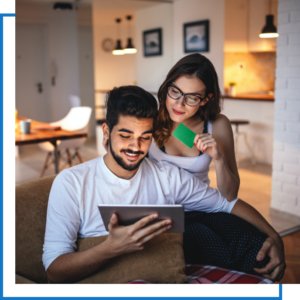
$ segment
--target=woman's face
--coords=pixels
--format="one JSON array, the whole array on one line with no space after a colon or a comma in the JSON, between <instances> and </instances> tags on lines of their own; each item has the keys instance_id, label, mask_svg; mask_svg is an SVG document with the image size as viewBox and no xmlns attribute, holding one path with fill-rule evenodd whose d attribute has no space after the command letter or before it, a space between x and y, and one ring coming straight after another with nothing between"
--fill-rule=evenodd
<instances>
[{"instance_id":1,"label":"woman's face","mask_svg":"<svg viewBox=\"0 0 300 300\"><path fill-rule=\"evenodd\" d=\"M172 120L179 123L184 121L194 116L198 110L200 106L202 106L206 104L208 100L208 97L195 106L191 106L187 105L184 101L184 96L182 96L176 100L172 98L167 94L166 103L166 107ZM206 94L206 88L203 82L197 77L191 77L184 75L176 79L173 83L174 87L177 87L182 93L187 94L199 94L200 97L204 98Z\"/></svg>"}]
</instances>

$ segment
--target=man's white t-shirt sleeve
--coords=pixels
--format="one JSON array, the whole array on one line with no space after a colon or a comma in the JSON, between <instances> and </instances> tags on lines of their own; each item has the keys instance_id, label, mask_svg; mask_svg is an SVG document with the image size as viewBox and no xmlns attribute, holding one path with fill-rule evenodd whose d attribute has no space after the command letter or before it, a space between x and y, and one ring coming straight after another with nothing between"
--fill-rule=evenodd
<instances>
[{"instance_id":1,"label":"man's white t-shirt sleeve","mask_svg":"<svg viewBox=\"0 0 300 300\"><path fill-rule=\"evenodd\" d=\"M178 204L183 204L185 208L185 211L200 211L209 213L213 212L223 212L230 213L238 198L230 202L226 198L222 196L219 190L212 188L207 184L203 182L188 172L180 168L175 167L176 166L165 165L167 174L169 179L170 192L174 195L174 201Z\"/></svg>"},{"instance_id":2,"label":"man's white t-shirt sleeve","mask_svg":"<svg viewBox=\"0 0 300 300\"><path fill-rule=\"evenodd\" d=\"M66 253L73 253L76 249L77 234L80 226L80 215L79 202L76 194L76 179L72 173L68 171L63 171L55 179L51 189L48 205L47 214L45 237L43 249L43 255L42 259L46 271L51 263L59 256Z\"/></svg>"}]
</instances>

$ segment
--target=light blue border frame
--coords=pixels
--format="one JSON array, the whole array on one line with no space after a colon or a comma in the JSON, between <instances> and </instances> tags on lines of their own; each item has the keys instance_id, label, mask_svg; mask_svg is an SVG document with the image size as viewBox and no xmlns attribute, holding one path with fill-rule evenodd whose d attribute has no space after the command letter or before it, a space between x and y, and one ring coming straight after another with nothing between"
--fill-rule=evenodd
<instances>
[{"instance_id":1,"label":"light blue border frame","mask_svg":"<svg viewBox=\"0 0 300 300\"><path fill-rule=\"evenodd\" d=\"M0 208L1 220L0 241L0 255L2 259L0 261L0 269L2 272L0 272L0 299L3 299L3 236L3 131L4 127L3 120L3 17L15 17L15 14L0 14L0 71L0 114L2 118L0 131L1 129L0 148L0 167L1 171L0 178L1 203ZM240 299L249 300L282 300L282 284L279 284L279 297L185 297L122 297L76 297L76 299L88 299L95 298L105 300L133 299L137 300L141 299L154 300L184 299L193 300L220 300L229 299L242 300ZM72 297L47 297L48 300L69 299ZM18 299L22 299L19 297L6 297L13 300ZM34 297L35 299L39 299L39 297ZM29 299L31 297L25 297Z\"/></svg>"}]
</instances>

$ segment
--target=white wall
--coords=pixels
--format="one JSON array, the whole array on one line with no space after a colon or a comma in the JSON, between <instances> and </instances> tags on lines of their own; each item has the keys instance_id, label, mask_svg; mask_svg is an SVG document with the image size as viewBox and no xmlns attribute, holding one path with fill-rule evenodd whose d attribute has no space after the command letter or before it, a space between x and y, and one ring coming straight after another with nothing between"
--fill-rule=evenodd
<instances>
[{"instance_id":1,"label":"white wall","mask_svg":"<svg viewBox=\"0 0 300 300\"><path fill-rule=\"evenodd\" d=\"M272 195L271 208L281 212L296 216L300 218L300 0L279 0L278 11L278 29L279 37L277 43L277 59L275 101L275 119L273 169Z\"/></svg>"},{"instance_id":2,"label":"white wall","mask_svg":"<svg viewBox=\"0 0 300 300\"><path fill-rule=\"evenodd\" d=\"M77 5L78 5L77 16L77 25L80 26L88 26L92 27L93 26L92 17L92 6L90 5L80 5L80 1Z\"/></svg>"},{"instance_id":3,"label":"white wall","mask_svg":"<svg viewBox=\"0 0 300 300\"><path fill-rule=\"evenodd\" d=\"M224 14L225 6L224 1L216 0L178 0L173 3L173 61L174 65L179 59L188 54L184 54L183 37L183 24L190 22L204 20L208 19L210 22L210 33L209 31L210 39L209 52L205 52L201 53L211 60L215 68L218 75L220 88L223 92L223 74L224 52L224 20L225 22Z\"/></svg>"},{"instance_id":4,"label":"white wall","mask_svg":"<svg viewBox=\"0 0 300 300\"><path fill-rule=\"evenodd\" d=\"M122 19L121 26L121 32L122 46L125 47L127 40L127 20L125 19L126 15L133 15L133 20L131 20L131 30L133 35L135 31L135 18L133 10L125 10L119 11L117 6L113 12L106 11L101 1L93 0L93 30L94 54L95 90L106 90L111 89L116 86L126 85L130 85L134 84L136 80L135 63L135 54L115 56L110 52L105 52L102 48L102 43L105 38L112 38L115 42L117 39L117 29L115 19L120 18ZM135 40L133 40L134 44Z\"/></svg>"},{"instance_id":5,"label":"white wall","mask_svg":"<svg viewBox=\"0 0 300 300\"><path fill-rule=\"evenodd\" d=\"M79 95L79 73L77 37L76 11L56 11L52 9L52 4L22 3L18 2L16 6L16 22L19 24L45 24L47 28L47 32L48 66L48 77L50 83L51 77L51 63L55 63L58 70L55 86L50 85L50 108L51 120L54 121L61 119L67 114L70 108L69 95L74 94Z\"/></svg>"},{"instance_id":6,"label":"white wall","mask_svg":"<svg viewBox=\"0 0 300 300\"><path fill-rule=\"evenodd\" d=\"M135 34L136 46L138 51L136 55L136 71L137 85L151 92L157 92L160 86L164 80L167 74L173 65L173 54L172 41L173 37L172 18L173 7L172 4L165 3L160 5L136 11L135 18L136 16L136 29ZM156 56L144 57L143 48L143 31L154 29L162 28L162 41L163 47L161 56Z\"/></svg>"}]
</instances>

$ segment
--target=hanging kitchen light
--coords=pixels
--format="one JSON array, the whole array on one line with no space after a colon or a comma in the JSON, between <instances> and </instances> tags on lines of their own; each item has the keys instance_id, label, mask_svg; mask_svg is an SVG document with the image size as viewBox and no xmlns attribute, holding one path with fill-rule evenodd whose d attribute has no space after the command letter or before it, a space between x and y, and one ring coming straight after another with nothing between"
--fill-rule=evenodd
<instances>
[{"instance_id":1,"label":"hanging kitchen light","mask_svg":"<svg viewBox=\"0 0 300 300\"><path fill-rule=\"evenodd\" d=\"M125 18L128 20L128 36L129 36L127 41L127 45L125 49L124 50L125 53L128 54L133 54L137 52L137 49L133 46L132 41L133 40L129 37L131 36L130 31L130 21L132 18L133 17L129 15Z\"/></svg>"},{"instance_id":2,"label":"hanging kitchen light","mask_svg":"<svg viewBox=\"0 0 300 300\"><path fill-rule=\"evenodd\" d=\"M113 55L123 55L125 54L123 49L121 45L121 40L119 39L120 37L120 28L118 24L121 22L121 19L117 18L119 19L116 19L117 27L117 36L118 38L116 47L112 52Z\"/></svg>"},{"instance_id":3,"label":"hanging kitchen light","mask_svg":"<svg viewBox=\"0 0 300 300\"><path fill-rule=\"evenodd\" d=\"M261 33L259 35L260 38L276 38L280 35L277 33L277 29L275 25L274 24L274 15L271 14L271 0L269 0L269 10L270 14L266 16L266 24L263 28Z\"/></svg>"}]
</instances>

